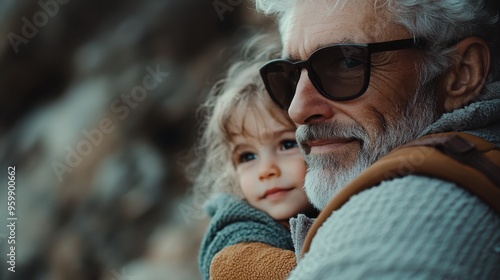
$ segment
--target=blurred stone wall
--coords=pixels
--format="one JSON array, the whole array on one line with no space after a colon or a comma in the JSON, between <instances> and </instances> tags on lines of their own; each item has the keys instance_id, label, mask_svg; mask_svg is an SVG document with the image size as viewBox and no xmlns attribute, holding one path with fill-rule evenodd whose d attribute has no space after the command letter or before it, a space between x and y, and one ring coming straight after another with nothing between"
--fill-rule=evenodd
<instances>
[{"instance_id":1,"label":"blurred stone wall","mask_svg":"<svg viewBox=\"0 0 500 280\"><path fill-rule=\"evenodd\" d=\"M110 1L45 0L37 1L1 0L0 8L0 181L4 187L0 191L0 220L2 224L7 222L7 166L15 166L16 272L7 271L7 243L9 233L5 226L0 226L1 279L107 279L128 280L151 279L199 279L196 263L197 251L206 224L197 199L189 196L189 183L180 160L193 143L196 136L196 108L238 50L242 41L258 31L273 27L270 19L258 15L251 4L244 1L180 0Z\"/></svg>"}]
</instances>

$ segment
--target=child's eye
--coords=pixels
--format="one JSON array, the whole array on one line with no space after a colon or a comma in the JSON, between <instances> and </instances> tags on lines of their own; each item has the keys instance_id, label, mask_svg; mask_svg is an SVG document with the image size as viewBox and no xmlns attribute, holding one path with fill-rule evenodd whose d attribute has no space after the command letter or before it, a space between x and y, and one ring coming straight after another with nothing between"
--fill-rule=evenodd
<instances>
[{"instance_id":1,"label":"child's eye","mask_svg":"<svg viewBox=\"0 0 500 280\"><path fill-rule=\"evenodd\" d=\"M241 154L240 154L238 158L238 163L242 163L250 161L256 159L256 155L255 153L245 152Z\"/></svg>"},{"instance_id":2,"label":"child's eye","mask_svg":"<svg viewBox=\"0 0 500 280\"><path fill-rule=\"evenodd\" d=\"M298 147L298 145L296 141L294 140L285 140L281 142L281 148L282 150L286 150Z\"/></svg>"}]
</instances>

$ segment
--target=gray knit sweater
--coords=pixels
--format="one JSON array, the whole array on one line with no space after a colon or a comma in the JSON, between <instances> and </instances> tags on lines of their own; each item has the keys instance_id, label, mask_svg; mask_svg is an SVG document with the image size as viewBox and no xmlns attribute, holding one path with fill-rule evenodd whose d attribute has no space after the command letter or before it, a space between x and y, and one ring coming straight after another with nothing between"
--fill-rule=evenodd
<instances>
[{"instance_id":1,"label":"gray knit sweater","mask_svg":"<svg viewBox=\"0 0 500 280\"><path fill-rule=\"evenodd\" d=\"M412 175L383 182L379 185L354 196L343 206L332 214L319 229L313 240L309 251L288 279L469 279L500 279L500 216L477 198L452 183L432 178ZM444 115L422 134L453 131L462 131L482 137L500 146L500 82L489 85L481 100L463 108ZM296 221L291 223L293 239L302 238L308 224L304 222ZM295 244L301 244L302 240L294 240Z\"/></svg>"}]
</instances>

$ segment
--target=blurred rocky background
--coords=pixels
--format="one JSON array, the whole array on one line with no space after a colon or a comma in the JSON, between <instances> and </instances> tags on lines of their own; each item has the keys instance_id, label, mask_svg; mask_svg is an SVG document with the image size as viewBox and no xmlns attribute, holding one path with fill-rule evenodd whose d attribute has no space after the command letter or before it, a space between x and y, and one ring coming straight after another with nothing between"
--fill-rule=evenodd
<instances>
[{"instance_id":1,"label":"blurred rocky background","mask_svg":"<svg viewBox=\"0 0 500 280\"><path fill-rule=\"evenodd\" d=\"M147 0L143 1L49 0L31 1L1 0L0 6L0 180L2 186L0 196L0 243L1 279L67 280L92 279L136 280L143 279L199 279L196 261L198 246L207 222L200 209L203 198L193 196L181 160L195 141L197 124L196 109L212 85L229 65L230 58L238 54L242 41L257 32L273 27L272 20L256 13L251 2L232 0ZM15 274L7 270L7 238L10 233L4 224L7 220L7 166L16 166L16 261Z\"/></svg>"}]
</instances>

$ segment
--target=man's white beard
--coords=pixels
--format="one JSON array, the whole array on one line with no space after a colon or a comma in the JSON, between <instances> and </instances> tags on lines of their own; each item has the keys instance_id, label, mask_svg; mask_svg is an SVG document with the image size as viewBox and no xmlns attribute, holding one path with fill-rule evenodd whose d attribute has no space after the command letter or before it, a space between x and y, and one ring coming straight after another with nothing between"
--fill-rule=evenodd
<instances>
[{"instance_id":1,"label":"man's white beard","mask_svg":"<svg viewBox=\"0 0 500 280\"><path fill-rule=\"evenodd\" d=\"M334 195L355 178L370 165L393 149L414 139L429 125L437 119L436 104L433 98L433 84L429 83L418 89L414 99L402 109L401 116L388 119L384 131L379 131L375 139L370 139L364 128L357 124L352 125L341 124L337 122L331 123L319 123L306 126L302 126L297 129L297 139L307 164L308 168L305 179L305 191L311 203L318 209L323 210ZM352 155L332 154L312 155L299 143L309 140L324 138L340 138L357 140L360 145L354 164L351 163Z\"/></svg>"}]
</instances>

